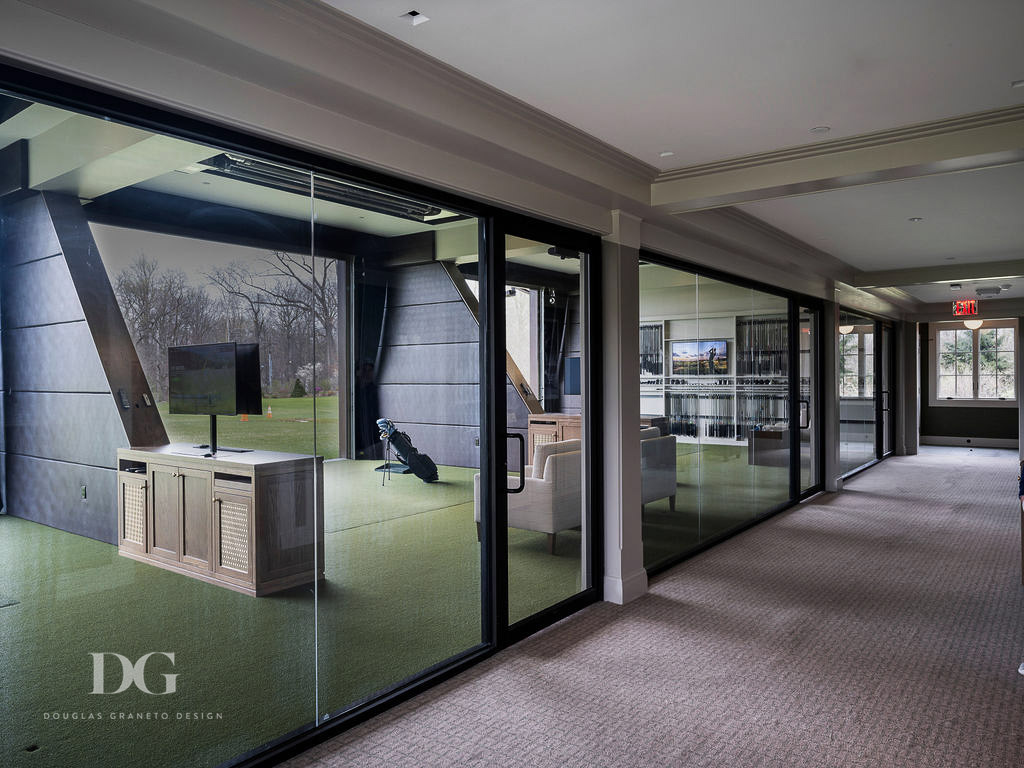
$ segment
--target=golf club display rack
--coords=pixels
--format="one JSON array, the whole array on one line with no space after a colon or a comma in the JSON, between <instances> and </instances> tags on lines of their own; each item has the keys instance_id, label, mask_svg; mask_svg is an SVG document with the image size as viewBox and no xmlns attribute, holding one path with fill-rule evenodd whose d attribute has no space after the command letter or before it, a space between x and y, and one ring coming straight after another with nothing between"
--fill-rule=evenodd
<instances>
[{"instance_id":1,"label":"golf club display rack","mask_svg":"<svg viewBox=\"0 0 1024 768\"><path fill-rule=\"evenodd\" d=\"M654 375L651 363L658 358L651 350L651 341L668 334L658 334L652 322L641 323L643 339L641 369L641 410L644 415L666 417L669 432L683 442L697 441L724 444L750 441L753 432L786 430L789 418L788 323L786 316L735 317L735 337L728 339L731 365L736 373L724 376L719 374L683 376L665 374L671 355L671 338L663 342L663 375Z\"/></svg>"}]
</instances>

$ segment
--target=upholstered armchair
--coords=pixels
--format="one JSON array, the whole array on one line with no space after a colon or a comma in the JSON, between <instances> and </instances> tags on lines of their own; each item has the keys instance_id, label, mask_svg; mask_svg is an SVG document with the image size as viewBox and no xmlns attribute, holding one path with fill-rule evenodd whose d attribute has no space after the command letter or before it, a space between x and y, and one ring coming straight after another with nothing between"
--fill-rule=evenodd
<instances>
[{"instance_id":1,"label":"upholstered armchair","mask_svg":"<svg viewBox=\"0 0 1024 768\"><path fill-rule=\"evenodd\" d=\"M668 498L670 511L675 512L677 487L676 438L672 435L661 436L660 431L656 426L641 430L641 479L642 483L641 514L643 514L645 505L662 498Z\"/></svg>"},{"instance_id":2,"label":"upholstered armchair","mask_svg":"<svg viewBox=\"0 0 1024 768\"><path fill-rule=\"evenodd\" d=\"M549 553L554 554L556 533L581 525L581 495L582 464L581 441L577 439L536 445L532 464L523 470L524 489L521 493L508 495L508 526L516 528L547 533ZM474 476L474 512L478 533L481 517L480 488L480 474ZM519 477L509 476L509 487L517 487Z\"/></svg>"}]
</instances>

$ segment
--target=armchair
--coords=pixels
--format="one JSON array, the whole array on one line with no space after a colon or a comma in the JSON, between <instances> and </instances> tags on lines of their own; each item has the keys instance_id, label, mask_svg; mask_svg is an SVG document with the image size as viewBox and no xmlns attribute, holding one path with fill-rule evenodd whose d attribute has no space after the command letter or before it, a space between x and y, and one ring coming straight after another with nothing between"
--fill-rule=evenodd
<instances>
[{"instance_id":1,"label":"armchair","mask_svg":"<svg viewBox=\"0 0 1024 768\"><path fill-rule=\"evenodd\" d=\"M508 495L508 526L546 533L549 554L554 554L555 538L558 532L580 525L582 496L581 491L582 464L581 441L577 439L536 445L532 465L523 469L524 489L521 493ZM480 474L474 475L474 512L479 540L481 515L480 492ZM509 477L509 484L518 484L518 477Z\"/></svg>"},{"instance_id":2,"label":"armchair","mask_svg":"<svg viewBox=\"0 0 1024 768\"><path fill-rule=\"evenodd\" d=\"M656 426L641 430L641 479L642 483L641 514L643 514L645 505L662 498L669 498L669 510L674 513L677 489L676 440L674 435L661 436L660 431Z\"/></svg>"}]
</instances>

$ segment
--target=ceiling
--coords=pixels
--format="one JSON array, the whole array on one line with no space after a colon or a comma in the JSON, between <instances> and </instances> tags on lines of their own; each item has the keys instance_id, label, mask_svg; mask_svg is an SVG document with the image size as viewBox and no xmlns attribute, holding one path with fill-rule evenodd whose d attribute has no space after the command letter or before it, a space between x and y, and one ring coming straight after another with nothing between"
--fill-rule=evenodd
<instances>
[{"instance_id":1,"label":"ceiling","mask_svg":"<svg viewBox=\"0 0 1024 768\"><path fill-rule=\"evenodd\" d=\"M325 0L328 4L655 167L661 174L652 182L652 204L672 215L731 205L869 274L857 285L901 289L919 301L940 301L929 287L943 276L909 273L929 268L1017 261L1010 277L1024 277L1024 87L1010 85L1024 79L1024 3L1019 0L914 0L844 3L815 0L777 0L766 7L746 1L649 0L633 4L576 0L481 3L476 0ZM403 14L414 9L430 20L414 25ZM831 128L826 134L811 134L817 125Z\"/></svg>"}]
</instances>

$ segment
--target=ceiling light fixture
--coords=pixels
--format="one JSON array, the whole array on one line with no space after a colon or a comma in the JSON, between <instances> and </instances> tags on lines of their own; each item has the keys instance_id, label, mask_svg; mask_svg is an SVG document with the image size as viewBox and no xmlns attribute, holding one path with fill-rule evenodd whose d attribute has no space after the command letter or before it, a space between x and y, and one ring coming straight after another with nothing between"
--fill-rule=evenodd
<instances>
[{"instance_id":1,"label":"ceiling light fixture","mask_svg":"<svg viewBox=\"0 0 1024 768\"><path fill-rule=\"evenodd\" d=\"M845 335L850 334L854 329L854 325L840 325L838 328L840 334Z\"/></svg>"},{"instance_id":2,"label":"ceiling light fixture","mask_svg":"<svg viewBox=\"0 0 1024 768\"><path fill-rule=\"evenodd\" d=\"M923 221L923 217L919 217L915 216L916 217L910 217L907 219L909 222L916 223Z\"/></svg>"},{"instance_id":3,"label":"ceiling light fixture","mask_svg":"<svg viewBox=\"0 0 1024 768\"><path fill-rule=\"evenodd\" d=\"M1016 88L1024 88L1024 79L1020 79L1011 82L1011 87Z\"/></svg>"},{"instance_id":4,"label":"ceiling light fixture","mask_svg":"<svg viewBox=\"0 0 1024 768\"><path fill-rule=\"evenodd\" d=\"M659 157L664 158L670 157L674 156L675 153L672 151L663 151L659 153Z\"/></svg>"},{"instance_id":5,"label":"ceiling light fixture","mask_svg":"<svg viewBox=\"0 0 1024 768\"><path fill-rule=\"evenodd\" d=\"M427 16L416 10L412 10L398 17L407 20L413 27L431 20Z\"/></svg>"},{"instance_id":6,"label":"ceiling light fixture","mask_svg":"<svg viewBox=\"0 0 1024 768\"><path fill-rule=\"evenodd\" d=\"M953 283L949 286L952 292L953 291L960 291L962 287L962 285L958 283Z\"/></svg>"},{"instance_id":7,"label":"ceiling light fixture","mask_svg":"<svg viewBox=\"0 0 1024 768\"><path fill-rule=\"evenodd\" d=\"M1008 290L1012 288L1012 284L1003 284L999 287L1003 290Z\"/></svg>"},{"instance_id":8,"label":"ceiling light fixture","mask_svg":"<svg viewBox=\"0 0 1024 768\"><path fill-rule=\"evenodd\" d=\"M824 136L830 133L832 127L824 125L812 127L809 131L812 135L817 136Z\"/></svg>"},{"instance_id":9,"label":"ceiling light fixture","mask_svg":"<svg viewBox=\"0 0 1024 768\"><path fill-rule=\"evenodd\" d=\"M969 319L963 321L964 326L969 329L975 330L983 326L983 319Z\"/></svg>"}]
</instances>

